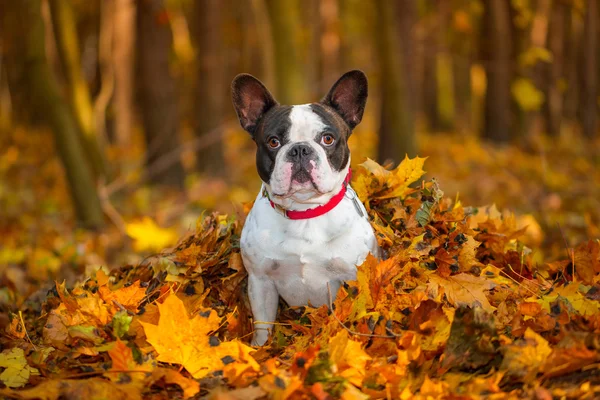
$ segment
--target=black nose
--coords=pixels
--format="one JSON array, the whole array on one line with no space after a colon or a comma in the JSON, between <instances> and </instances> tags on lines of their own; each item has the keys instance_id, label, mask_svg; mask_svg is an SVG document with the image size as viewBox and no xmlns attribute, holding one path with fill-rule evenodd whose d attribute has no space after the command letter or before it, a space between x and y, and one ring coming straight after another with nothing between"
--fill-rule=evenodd
<instances>
[{"instance_id":1,"label":"black nose","mask_svg":"<svg viewBox=\"0 0 600 400\"><path fill-rule=\"evenodd\" d=\"M300 143L293 146L288 152L288 156L291 161L299 161L303 159L307 159L314 154L314 150L309 144Z\"/></svg>"}]
</instances>

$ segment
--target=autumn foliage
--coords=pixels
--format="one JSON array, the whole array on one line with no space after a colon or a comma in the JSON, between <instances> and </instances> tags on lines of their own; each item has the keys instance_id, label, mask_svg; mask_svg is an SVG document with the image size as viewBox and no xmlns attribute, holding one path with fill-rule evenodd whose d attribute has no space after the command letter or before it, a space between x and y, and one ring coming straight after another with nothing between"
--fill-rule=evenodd
<instances>
[{"instance_id":1,"label":"autumn foliage","mask_svg":"<svg viewBox=\"0 0 600 400\"><path fill-rule=\"evenodd\" d=\"M208 395L216 399L289 399L444 398L453 399L490 398L592 398L600 395L598 364L600 360L600 243L595 239L565 250L564 259L542 263L534 262L527 241L527 221L493 207L473 208L445 196L436 180L422 181L424 158L405 159L395 170L389 170L368 159L354 171L353 187L367 208L385 257L382 261L370 256L358 270L358 279L342 285L332 306L291 308L282 303L272 338L264 348L249 347L252 323L246 296L246 276L238 250L242 221L217 213L199 219L195 234L181 240L177 246L134 265L126 265L107 274L100 268L73 288L59 282L35 304L27 304L23 312L13 313L1 341L0 367L1 395L9 398L36 399L76 398L81 399L199 398Z\"/></svg>"}]
</instances>

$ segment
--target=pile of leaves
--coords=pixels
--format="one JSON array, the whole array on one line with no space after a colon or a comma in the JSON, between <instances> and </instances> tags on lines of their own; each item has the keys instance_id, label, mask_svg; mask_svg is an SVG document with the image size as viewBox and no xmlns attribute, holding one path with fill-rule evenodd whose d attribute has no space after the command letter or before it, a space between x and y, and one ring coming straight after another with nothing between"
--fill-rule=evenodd
<instances>
[{"instance_id":1,"label":"pile of leaves","mask_svg":"<svg viewBox=\"0 0 600 400\"><path fill-rule=\"evenodd\" d=\"M531 214L539 225L539 231L530 221L528 235L538 234L537 242L531 244L540 256L540 262L548 258L556 258L565 254L565 241L574 246L590 238L600 237L600 140L590 141L573 132L556 137L544 137L530 138L519 146L509 145L501 146L489 143L468 135L434 134L420 133L421 153L428 156L427 167L428 175L442 181L445 193L458 193L467 204L486 204L492 201L500 208L508 208L520 215Z\"/></svg>"},{"instance_id":2,"label":"pile of leaves","mask_svg":"<svg viewBox=\"0 0 600 400\"><path fill-rule=\"evenodd\" d=\"M48 293L25 302L19 311L14 309L1 341L0 368L1 396L12 398L138 399L143 398L291 399L442 398L594 398L600 396L600 243L594 239L565 250L564 259L534 263L523 220L493 207L471 208L444 196L436 181L422 182L424 158L406 159L391 172L369 160L356 169L353 187L366 206L385 258L381 261L370 256L358 270L357 280L343 284L331 306L291 308L282 303L271 340L262 349L249 347L253 326L246 293L246 275L239 253L239 237L243 221L217 214L200 218L195 234L183 239L175 249L109 272L101 268L72 288L58 282Z\"/></svg>"}]
</instances>

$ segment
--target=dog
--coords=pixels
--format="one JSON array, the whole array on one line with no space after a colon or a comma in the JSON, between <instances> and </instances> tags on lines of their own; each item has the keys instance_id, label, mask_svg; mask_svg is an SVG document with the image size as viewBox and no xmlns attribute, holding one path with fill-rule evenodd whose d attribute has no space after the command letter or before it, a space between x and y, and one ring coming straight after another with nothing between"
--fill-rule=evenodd
<instances>
[{"instance_id":1,"label":"dog","mask_svg":"<svg viewBox=\"0 0 600 400\"><path fill-rule=\"evenodd\" d=\"M369 253L379 257L379 248L365 209L350 185L350 153L347 141L355 127L361 122L368 94L367 78L363 72L356 70L345 73L334 85L320 102L301 105L280 105L261 82L250 74L240 74L232 81L232 101L241 125L251 136L257 146L256 166L263 185L244 224L240 242L242 259L249 276L248 293L255 324L252 345L261 346L267 341L275 320L280 296L291 306L319 306L330 303L343 281L356 279L357 266L363 263Z\"/></svg>"}]
</instances>

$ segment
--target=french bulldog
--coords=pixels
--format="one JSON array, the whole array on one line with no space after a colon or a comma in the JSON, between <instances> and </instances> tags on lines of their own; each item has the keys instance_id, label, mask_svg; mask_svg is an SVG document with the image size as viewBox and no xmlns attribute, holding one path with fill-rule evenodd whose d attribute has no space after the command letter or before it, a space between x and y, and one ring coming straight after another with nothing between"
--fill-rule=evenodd
<instances>
[{"instance_id":1,"label":"french bulldog","mask_svg":"<svg viewBox=\"0 0 600 400\"><path fill-rule=\"evenodd\" d=\"M357 266L363 263L369 253L379 256L378 245L365 208L350 185L350 155L348 140L353 130L361 121L368 94L367 78L362 71L354 70L343 75L320 102L301 105L280 105L261 82L250 74L240 74L232 81L232 101L241 125L251 136L257 146L256 166L263 184L243 227L240 243L242 259L249 276L248 293L255 324L252 345L265 345L277 315L279 295L291 306L313 306L330 305L343 281L356 279Z\"/></svg>"}]
</instances>

